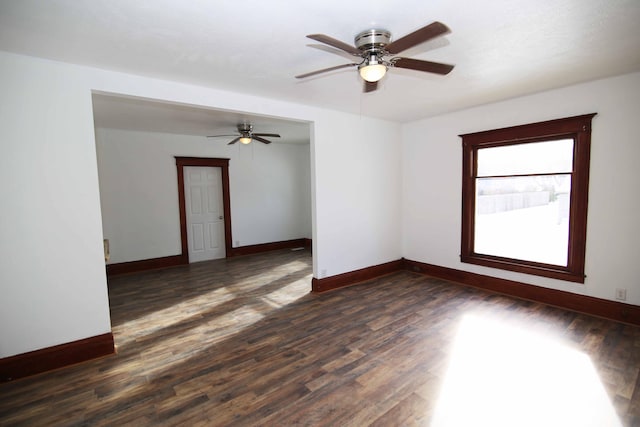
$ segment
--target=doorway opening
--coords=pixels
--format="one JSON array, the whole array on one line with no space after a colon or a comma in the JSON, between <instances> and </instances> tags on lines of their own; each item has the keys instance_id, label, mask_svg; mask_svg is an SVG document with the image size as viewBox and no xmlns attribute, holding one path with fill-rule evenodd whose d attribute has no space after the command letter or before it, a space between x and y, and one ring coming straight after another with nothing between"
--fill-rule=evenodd
<instances>
[{"instance_id":1,"label":"doorway opening","mask_svg":"<svg viewBox=\"0 0 640 427\"><path fill-rule=\"evenodd\" d=\"M229 181L229 159L215 158L181 157L176 157L176 161L178 182L178 194L180 218L181 252L181 259L184 264L190 263L190 246L192 255L193 253L194 242L189 242L189 234L195 239L193 231L189 233L188 227L189 222L187 200L188 196L185 191L185 168L190 167L206 167L219 168L221 177L222 201L222 215L221 219L224 231L224 252L227 257L232 251L231 221L230 208ZM202 244L203 251L207 247L206 238L204 236ZM207 234L205 225L202 225L203 229L202 231L203 235Z\"/></svg>"},{"instance_id":2,"label":"doorway opening","mask_svg":"<svg viewBox=\"0 0 640 427\"><path fill-rule=\"evenodd\" d=\"M185 193L185 168L214 168L224 188L219 191L223 196L218 235L225 238L220 242L226 258L278 249L310 246L313 232L313 206L312 123L287 119L130 97L115 94L93 93L93 104L103 229L103 237L109 240L110 258L105 262L109 276L187 264L198 259L189 257L188 225L185 205L189 200ZM271 144L229 145L228 138L207 138L225 132L244 122L250 122L262 131L277 133L282 136ZM234 192L232 208L230 204L230 186Z\"/></svg>"}]
</instances>

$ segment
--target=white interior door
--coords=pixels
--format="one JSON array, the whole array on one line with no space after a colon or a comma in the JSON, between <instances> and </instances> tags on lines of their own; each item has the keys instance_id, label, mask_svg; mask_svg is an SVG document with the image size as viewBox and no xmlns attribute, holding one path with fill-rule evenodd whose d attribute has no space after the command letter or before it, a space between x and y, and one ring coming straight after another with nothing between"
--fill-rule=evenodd
<instances>
[{"instance_id":1,"label":"white interior door","mask_svg":"<svg viewBox=\"0 0 640 427\"><path fill-rule=\"evenodd\" d=\"M188 250L190 262L195 262L221 258L225 258L224 214L222 192L221 168L215 167L186 166L183 171L184 175L187 230Z\"/></svg>"}]
</instances>

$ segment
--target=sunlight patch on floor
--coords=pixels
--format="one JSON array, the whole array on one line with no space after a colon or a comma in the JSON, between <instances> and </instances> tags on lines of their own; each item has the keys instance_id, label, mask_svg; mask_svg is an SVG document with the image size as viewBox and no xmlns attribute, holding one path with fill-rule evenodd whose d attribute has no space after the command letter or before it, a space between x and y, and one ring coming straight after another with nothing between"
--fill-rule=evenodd
<instances>
[{"instance_id":1,"label":"sunlight patch on floor","mask_svg":"<svg viewBox=\"0 0 640 427\"><path fill-rule=\"evenodd\" d=\"M119 325L116 331L118 348L129 345L133 348L142 347L138 357L131 360L131 367L125 363L122 367L128 372L137 372L150 378L158 377L192 358L210 350L215 346L250 328L272 313L308 294L310 289L310 274L300 278L294 274L309 267L302 262L292 262L278 267L272 271L272 275L261 275L245 277L231 284L197 296L183 300L178 303ZM154 335L160 334L163 338L150 339ZM273 285L274 290L266 287Z\"/></svg>"},{"instance_id":2,"label":"sunlight patch on floor","mask_svg":"<svg viewBox=\"0 0 640 427\"><path fill-rule=\"evenodd\" d=\"M169 371L176 366L184 365L186 361L203 353L210 351L213 346L221 344L226 340L250 327L264 318L264 314L249 306L242 306L188 329L185 329L182 333L159 340L154 344L144 349L140 354L140 360L142 364L142 374L150 378L159 377ZM140 361L133 361L134 365L139 365ZM130 372L136 368L126 368ZM178 347L180 351L170 350Z\"/></svg>"},{"instance_id":3,"label":"sunlight patch on floor","mask_svg":"<svg viewBox=\"0 0 640 427\"><path fill-rule=\"evenodd\" d=\"M303 261L295 260L281 265L277 267L277 271L282 269L290 273L293 272L301 271L309 268L309 264L308 263Z\"/></svg>"},{"instance_id":4,"label":"sunlight patch on floor","mask_svg":"<svg viewBox=\"0 0 640 427\"><path fill-rule=\"evenodd\" d=\"M242 278L227 285L227 289L236 292L242 293L247 291L256 292L260 292L260 287L269 285L287 277L288 276L309 269L308 264L300 261L292 261L270 269L270 271Z\"/></svg>"},{"instance_id":5,"label":"sunlight patch on floor","mask_svg":"<svg viewBox=\"0 0 640 427\"><path fill-rule=\"evenodd\" d=\"M587 355L564 344L560 340L532 332L524 328L479 315L467 314L461 321L432 422L431 427L468 426L599 426L622 426L590 359Z\"/></svg>"},{"instance_id":6,"label":"sunlight patch on floor","mask_svg":"<svg viewBox=\"0 0 640 427\"><path fill-rule=\"evenodd\" d=\"M281 308L295 301L309 293L311 280L311 274L303 278L291 283L276 290L263 297L262 301L275 309Z\"/></svg>"},{"instance_id":7,"label":"sunlight patch on floor","mask_svg":"<svg viewBox=\"0 0 640 427\"><path fill-rule=\"evenodd\" d=\"M117 338L117 345L121 347L134 341L159 332L185 320L212 312L216 307L245 295L242 294L260 293L260 287L276 282L290 275L308 268L306 263L299 261L293 261L274 268L272 275L261 274L244 278L228 285L194 297L185 299L164 309L155 311L132 320L123 323L113 328ZM263 302L274 308L279 308L305 295L310 287L310 277L306 277L290 284L283 283L281 287L262 298ZM307 280L304 284L307 289L300 289L301 280ZM132 336L127 331L137 331ZM266 282L263 286L260 282Z\"/></svg>"},{"instance_id":8,"label":"sunlight patch on floor","mask_svg":"<svg viewBox=\"0 0 640 427\"><path fill-rule=\"evenodd\" d=\"M154 334L186 318L196 316L234 299L236 296L225 288L220 288L191 298L187 298L178 303L123 323L114 328L117 339L118 346L122 346L142 337ZM129 334L128 331L135 331L133 335ZM194 311L194 307L199 308Z\"/></svg>"}]
</instances>

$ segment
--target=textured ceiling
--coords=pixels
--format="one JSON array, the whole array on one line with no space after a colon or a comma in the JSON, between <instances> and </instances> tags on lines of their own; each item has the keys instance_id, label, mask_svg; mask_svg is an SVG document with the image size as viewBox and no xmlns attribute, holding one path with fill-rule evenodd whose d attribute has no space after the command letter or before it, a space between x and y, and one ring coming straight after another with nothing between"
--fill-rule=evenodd
<instances>
[{"instance_id":1,"label":"textured ceiling","mask_svg":"<svg viewBox=\"0 0 640 427\"><path fill-rule=\"evenodd\" d=\"M318 1L264 0L204 1L153 0L0 0L0 50L287 100L403 122L495 101L594 79L640 70L640 0L418 0ZM446 77L393 68L382 81L378 91L364 95L356 69L347 69L300 81L294 75L349 62L345 57L329 52L304 35L322 33L350 43L359 31L374 27L387 28L397 38L436 20L441 21L451 28L451 34L403 52L403 56L455 64L456 68Z\"/></svg>"}]
</instances>

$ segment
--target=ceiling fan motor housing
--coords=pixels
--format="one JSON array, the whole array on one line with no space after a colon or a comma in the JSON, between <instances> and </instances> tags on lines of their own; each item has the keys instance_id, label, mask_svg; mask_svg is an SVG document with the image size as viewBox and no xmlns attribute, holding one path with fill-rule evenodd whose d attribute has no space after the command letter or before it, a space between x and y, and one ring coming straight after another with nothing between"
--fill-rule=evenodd
<instances>
[{"instance_id":1,"label":"ceiling fan motor housing","mask_svg":"<svg viewBox=\"0 0 640 427\"><path fill-rule=\"evenodd\" d=\"M355 46L362 51L377 51L382 49L391 41L391 34L389 31L380 29L370 29L372 30L367 30L360 33L354 38Z\"/></svg>"},{"instance_id":2,"label":"ceiling fan motor housing","mask_svg":"<svg viewBox=\"0 0 640 427\"><path fill-rule=\"evenodd\" d=\"M243 123L241 123L237 125L237 128L240 133L251 133L253 128L253 126L249 124Z\"/></svg>"}]
</instances>

